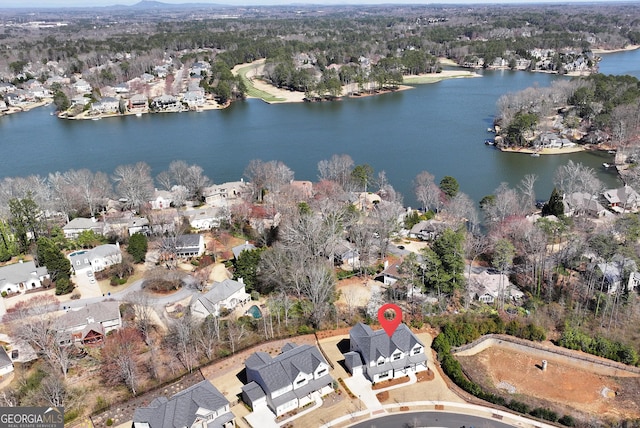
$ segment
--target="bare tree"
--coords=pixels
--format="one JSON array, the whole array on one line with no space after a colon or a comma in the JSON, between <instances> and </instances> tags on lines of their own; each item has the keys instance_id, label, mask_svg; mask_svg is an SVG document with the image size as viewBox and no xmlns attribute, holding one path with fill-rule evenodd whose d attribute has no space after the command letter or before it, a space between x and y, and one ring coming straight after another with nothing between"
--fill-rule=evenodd
<instances>
[{"instance_id":1,"label":"bare tree","mask_svg":"<svg viewBox=\"0 0 640 428\"><path fill-rule=\"evenodd\" d=\"M64 379L53 374L49 374L41 383L39 391L40 398L49 405L55 407L61 407L65 406L68 396L68 391Z\"/></svg>"},{"instance_id":2,"label":"bare tree","mask_svg":"<svg viewBox=\"0 0 640 428\"><path fill-rule=\"evenodd\" d=\"M264 162L260 160L252 160L244 171L244 175L248 178L253 188L254 194L258 201L262 201L266 192L278 193L282 186L291 182L294 177L294 173L283 163L279 161L274 161Z\"/></svg>"},{"instance_id":3,"label":"bare tree","mask_svg":"<svg viewBox=\"0 0 640 428\"><path fill-rule=\"evenodd\" d=\"M384 258L392 237L401 228L400 218L404 210L402 206L395 203L385 202L381 202L370 212L369 219L373 233L373 238L378 247L380 259Z\"/></svg>"},{"instance_id":4,"label":"bare tree","mask_svg":"<svg viewBox=\"0 0 640 428\"><path fill-rule=\"evenodd\" d=\"M351 190L350 187L352 182L351 177L351 173L354 167L354 160L348 155L345 154L341 155L333 155L330 160L321 160L318 165L319 176L320 180L327 180L335 182L345 191Z\"/></svg>"},{"instance_id":5,"label":"bare tree","mask_svg":"<svg viewBox=\"0 0 640 428\"><path fill-rule=\"evenodd\" d=\"M136 326L142 335L145 344L150 345L150 332L154 325L153 308L148 294L141 290L130 294L128 300L133 305Z\"/></svg>"},{"instance_id":6,"label":"bare tree","mask_svg":"<svg viewBox=\"0 0 640 428\"><path fill-rule=\"evenodd\" d=\"M306 279L302 287L303 296L307 298L311 304L312 311L311 320L315 328L320 328L322 321L326 316L327 312L328 304L333 297L335 289L335 280L330 267L325 261L320 260L316 260L306 268Z\"/></svg>"},{"instance_id":7,"label":"bare tree","mask_svg":"<svg viewBox=\"0 0 640 428\"><path fill-rule=\"evenodd\" d=\"M186 315L173 321L169 327L169 331L165 339L175 352L175 354L180 361L189 372L192 372L198 361L199 348L197 338L197 327L190 315Z\"/></svg>"},{"instance_id":8,"label":"bare tree","mask_svg":"<svg viewBox=\"0 0 640 428\"><path fill-rule=\"evenodd\" d=\"M418 174L414 180L414 191L417 199L422 205L423 210L431 210L436 211L439 207L441 191L437 184L435 182L435 177L427 171L423 171Z\"/></svg>"},{"instance_id":9,"label":"bare tree","mask_svg":"<svg viewBox=\"0 0 640 428\"><path fill-rule=\"evenodd\" d=\"M229 318L226 323L227 336L229 345L231 349L232 354L235 354L235 351L242 339L247 333L245 326L243 323L236 319Z\"/></svg>"},{"instance_id":10,"label":"bare tree","mask_svg":"<svg viewBox=\"0 0 640 428\"><path fill-rule=\"evenodd\" d=\"M105 343L101 351L102 359L103 363L102 368L102 373L106 382L113 385L123 382L131 393L135 396L137 392L139 380L139 371L137 361L137 357L140 353L141 343L141 338L137 330L129 327L118 330L106 337Z\"/></svg>"},{"instance_id":11,"label":"bare tree","mask_svg":"<svg viewBox=\"0 0 640 428\"><path fill-rule=\"evenodd\" d=\"M534 174L527 174L521 181L518 187L522 196L522 206L526 212L529 212L535 208L535 204L536 200L535 195L535 184L538 179L538 176Z\"/></svg>"},{"instance_id":12,"label":"bare tree","mask_svg":"<svg viewBox=\"0 0 640 428\"><path fill-rule=\"evenodd\" d=\"M154 190L153 181L150 175L151 168L145 162L139 162L134 165L122 165L117 167L114 172L112 179L116 184L117 195L125 201L125 206L132 209L138 209L147 201L151 198Z\"/></svg>"},{"instance_id":13,"label":"bare tree","mask_svg":"<svg viewBox=\"0 0 640 428\"><path fill-rule=\"evenodd\" d=\"M209 316L204 320L196 330L196 339L198 346L202 351L207 360L211 360L215 355L215 350L221 340L219 318L214 316Z\"/></svg>"},{"instance_id":14,"label":"bare tree","mask_svg":"<svg viewBox=\"0 0 640 428\"><path fill-rule=\"evenodd\" d=\"M87 169L71 170L65 173L68 182L72 187L76 189L83 201L90 215L93 216L97 211L98 206L103 205L106 199L111 193L111 184L107 175L101 172L93 173Z\"/></svg>"}]
</instances>

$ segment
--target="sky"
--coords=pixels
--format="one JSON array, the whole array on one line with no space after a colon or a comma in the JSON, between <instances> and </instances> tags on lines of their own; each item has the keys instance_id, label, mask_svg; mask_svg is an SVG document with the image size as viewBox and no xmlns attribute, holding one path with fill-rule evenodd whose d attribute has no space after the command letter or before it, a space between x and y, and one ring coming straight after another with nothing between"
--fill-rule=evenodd
<instances>
[{"instance_id":1,"label":"sky","mask_svg":"<svg viewBox=\"0 0 640 428\"><path fill-rule=\"evenodd\" d=\"M171 3L175 4L186 3L206 3L232 5L272 5L295 4L394 4L462 4L501 3L549 3L562 4L584 2L592 2L595 0L436 0L432 1L426 0L159 0L165 3ZM81 7L123 5L131 5L136 3L140 0L0 0L0 8L12 7ZM620 0L601 0L598 2L611 2Z\"/></svg>"}]
</instances>

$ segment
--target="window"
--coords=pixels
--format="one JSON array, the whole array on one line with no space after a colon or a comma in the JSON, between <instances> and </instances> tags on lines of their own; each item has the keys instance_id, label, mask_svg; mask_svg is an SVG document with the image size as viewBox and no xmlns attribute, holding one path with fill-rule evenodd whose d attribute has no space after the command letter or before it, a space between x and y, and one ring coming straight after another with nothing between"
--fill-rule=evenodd
<instances>
[{"instance_id":1,"label":"window","mask_svg":"<svg viewBox=\"0 0 640 428\"><path fill-rule=\"evenodd\" d=\"M392 356L392 360L395 361L401 358L401 354L395 354Z\"/></svg>"},{"instance_id":2,"label":"window","mask_svg":"<svg viewBox=\"0 0 640 428\"><path fill-rule=\"evenodd\" d=\"M327 370L325 369L327 368L325 368L321 370L316 374L319 376L321 376L325 374Z\"/></svg>"},{"instance_id":3,"label":"window","mask_svg":"<svg viewBox=\"0 0 640 428\"><path fill-rule=\"evenodd\" d=\"M301 379L296 382L296 385L300 385L304 383L307 380L304 378Z\"/></svg>"},{"instance_id":4,"label":"window","mask_svg":"<svg viewBox=\"0 0 640 428\"><path fill-rule=\"evenodd\" d=\"M382 358L381 358L377 361L377 365L380 366L384 364L385 360Z\"/></svg>"}]
</instances>

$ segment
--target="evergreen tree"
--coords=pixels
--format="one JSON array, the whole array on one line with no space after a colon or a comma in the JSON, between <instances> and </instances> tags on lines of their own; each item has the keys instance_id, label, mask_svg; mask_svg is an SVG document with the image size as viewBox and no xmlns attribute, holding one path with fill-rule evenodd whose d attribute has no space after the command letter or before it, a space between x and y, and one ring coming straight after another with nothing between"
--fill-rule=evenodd
<instances>
[{"instance_id":1,"label":"evergreen tree","mask_svg":"<svg viewBox=\"0 0 640 428\"><path fill-rule=\"evenodd\" d=\"M26 197L22 199L18 199L14 198L9 201L9 206L10 214L9 223L18 241L19 249L20 253L25 253L28 249L31 240L37 240L42 233L43 227L40 218L41 211L29 192Z\"/></svg>"},{"instance_id":2,"label":"evergreen tree","mask_svg":"<svg viewBox=\"0 0 640 428\"><path fill-rule=\"evenodd\" d=\"M439 186L442 191L447 197L447 199L451 199L456 196L459 190L459 184L455 178L450 176L444 176L440 182Z\"/></svg>"},{"instance_id":3,"label":"evergreen tree","mask_svg":"<svg viewBox=\"0 0 640 428\"><path fill-rule=\"evenodd\" d=\"M564 208L562 196L558 192L557 188L554 187L548 202L544 205L542 211L542 215L545 216L553 215L557 217L560 217L564 215Z\"/></svg>"},{"instance_id":4,"label":"evergreen tree","mask_svg":"<svg viewBox=\"0 0 640 428\"><path fill-rule=\"evenodd\" d=\"M234 263L234 279L242 278L246 286L247 290L251 291L259 289L257 274L257 268L260 261L263 249L259 248L260 249L248 250L242 251Z\"/></svg>"},{"instance_id":5,"label":"evergreen tree","mask_svg":"<svg viewBox=\"0 0 640 428\"><path fill-rule=\"evenodd\" d=\"M1 220L0 221L0 262L5 262L11 259L13 256L18 254L18 246L12 233L10 229L9 224Z\"/></svg>"},{"instance_id":6,"label":"evergreen tree","mask_svg":"<svg viewBox=\"0 0 640 428\"><path fill-rule=\"evenodd\" d=\"M71 263L58 247L53 240L45 237L40 237L37 242L37 250L36 257L40 266L46 266L52 280L55 281L66 278L68 281L71 274Z\"/></svg>"},{"instance_id":7,"label":"evergreen tree","mask_svg":"<svg viewBox=\"0 0 640 428\"><path fill-rule=\"evenodd\" d=\"M139 233L135 233L130 237L128 246L126 251L133 256L134 263L142 263L145 261L146 253L148 249L148 242L147 237L143 234Z\"/></svg>"}]
</instances>

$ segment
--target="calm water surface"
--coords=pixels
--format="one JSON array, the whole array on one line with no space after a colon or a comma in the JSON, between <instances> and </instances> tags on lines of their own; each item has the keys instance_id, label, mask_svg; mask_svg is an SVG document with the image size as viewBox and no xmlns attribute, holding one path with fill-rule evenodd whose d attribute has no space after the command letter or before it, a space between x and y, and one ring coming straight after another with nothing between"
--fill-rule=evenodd
<instances>
[{"instance_id":1,"label":"calm water surface","mask_svg":"<svg viewBox=\"0 0 640 428\"><path fill-rule=\"evenodd\" d=\"M317 162L334 154L348 153L357 164L368 163L377 171L385 170L392 185L405 196L405 205L415 205L411 182L420 171L427 170L439 180L445 175L452 175L460 182L461 190L477 200L490 193L503 181L515 187L525 174L538 174L539 180L536 190L539 198L547 198L551 191L554 171L570 159L594 167L608 186L617 184L617 176L602 169L601 162L610 161L611 156L600 153L583 153L533 158L527 155L502 153L484 145L487 127L491 125L497 99L503 94L520 90L533 85L546 86L560 77L546 74L502 71L487 71L482 78L449 80L397 93L330 103L269 105L257 100L234 103L229 109L197 113L161 114L106 119L99 121L64 121L50 115L51 107L0 118L0 177L38 174L82 168L111 173L118 164L146 161L156 174L167 168L172 160L181 159L201 165L214 182L238 180L250 159L281 160L294 170L298 179L317 180ZM638 68L640 56L635 52L607 55L601 65L601 71L609 74Z\"/></svg>"}]
</instances>

